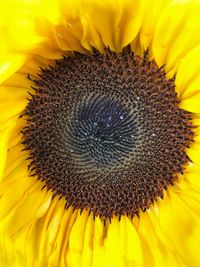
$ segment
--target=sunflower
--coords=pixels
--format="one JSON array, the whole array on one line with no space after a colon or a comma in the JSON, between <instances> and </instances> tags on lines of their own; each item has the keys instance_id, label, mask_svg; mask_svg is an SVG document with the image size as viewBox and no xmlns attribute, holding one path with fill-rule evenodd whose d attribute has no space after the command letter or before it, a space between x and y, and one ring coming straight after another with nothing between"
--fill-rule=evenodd
<instances>
[{"instance_id":1,"label":"sunflower","mask_svg":"<svg viewBox=\"0 0 200 267\"><path fill-rule=\"evenodd\" d=\"M200 26L199 22L200 6L199 1L126 0L122 1L74 0L65 0L13 1L1 2L0 19L0 67L0 174L0 266L75 267L124 267L147 266L198 267L200 260L199 254L200 238L200 164Z\"/></svg>"}]
</instances>

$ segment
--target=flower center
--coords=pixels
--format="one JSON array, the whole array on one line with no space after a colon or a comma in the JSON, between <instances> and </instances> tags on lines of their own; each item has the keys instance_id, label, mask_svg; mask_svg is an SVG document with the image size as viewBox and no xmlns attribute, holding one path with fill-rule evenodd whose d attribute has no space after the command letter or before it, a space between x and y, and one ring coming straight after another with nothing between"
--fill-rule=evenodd
<instances>
[{"instance_id":1,"label":"flower center","mask_svg":"<svg viewBox=\"0 0 200 267\"><path fill-rule=\"evenodd\" d=\"M64 121L66 131L65 136L61 134L60 139L63 143L63 146L67 146L69 151L76 156L76 160L81 164L81 170L85 164L89 165L90 164L97 167L104 168L116 164L127 157L134 148L136 146L138 131L136 124L137 123L131 113L134 111L127 107L118 99L104 95L98 94L95 95L91 94L86 99L78 100L73 110L73 117L65 122Z\"/></svg>"},{"instance_id":2,"label":"flower center","mask_svg":"<svg viewBox=\"0 0 200 267\"><path fill-rule=\"evenodd\" d=\"M123 215L131 216L138 215L140 210L145 211L159 197L163 198L163 191L177 180L178 174L183 172L184 166L189 160L184 149L189 146L193 137L191 115L178 107L178 101L175 91L174 79L167 80L164 71L158 68L154 61L149 61L147 55L142 58L133 54L128 46L121 53L117 54L108 50L103 54L96 52L92 55L75 54L75 56L56 61L55 66L42 70L37 81L30 78L36 85L35 93L30 100L23 115L27 118L27 124L23 131L25 149L30 150L30 172L45 182L45 186L53 191L55 195L59 195L66 199L66 207L72 206L78 209L88 209L95 215L105 219Z\"/></svg>"}]
</instances>

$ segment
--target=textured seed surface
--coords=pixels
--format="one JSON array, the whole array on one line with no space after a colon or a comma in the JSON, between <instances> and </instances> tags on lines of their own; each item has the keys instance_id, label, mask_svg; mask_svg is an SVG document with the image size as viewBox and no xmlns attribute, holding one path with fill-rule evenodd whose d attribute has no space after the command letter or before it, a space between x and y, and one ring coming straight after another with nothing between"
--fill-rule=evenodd
<instances>
[{"instance_id":1,"label":"textured seed surface","mask_svg":"<svg viewBox=\"0 0 200 267\"><path fill-rule=\"evenodd\" d=\"M45 182L45 186L53 191L55 195L59 195L66 199L66 207L72 206L81 210L85 208L91 211L95 215L105 219L123 215L133 216L139 214L139 210L145 211L159 197L163 198L163 191L177 179L177 174L183 172L184 167L188 160L185 150L189 145L193 137L191 121L191 115L178 107L178 101L175 91L174 79L167 80L164 71L158 68L154 62L150 62L147 55L142 58L134 55L128 46L119 54L106 50L103 55L95 51L92 55L85 55L77 53L73 56L65 58L56 62L55 66L42 70L37 79L30 78L36 87L35 93L30 100L23 115L27 120L26 126L23 130L25 149L30 150L30 172Z\"/></svg>"}]
</instances>

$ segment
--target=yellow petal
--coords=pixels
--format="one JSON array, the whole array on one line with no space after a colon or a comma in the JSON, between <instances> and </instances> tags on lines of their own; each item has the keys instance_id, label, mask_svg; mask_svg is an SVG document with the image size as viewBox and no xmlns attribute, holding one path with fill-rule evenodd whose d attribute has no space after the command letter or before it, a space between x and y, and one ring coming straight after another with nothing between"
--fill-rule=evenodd
<instances>
[{"instance_id":1,"label":"yellow petal","mask_svg":"<svg viewBox=\"0 0 200 267\"><path fill-rule=\"evenodd\" d=\"M58 241L63 239L65 237L63 236L59 236L59 234L60 228L64 228L61 224L65 212L64 206L62 201L58 201L58 199L54 199L53 203L50 205L48 210L44 217L40 226L40 230L38 232L37 228L37 224L35 227L35 234L37 235L39 234L37 249L38 249L39 259L42 263L42 259L45 259L51 264L55 263L55 267L58 264L59 260Z\"/></svg>"},{"instance_id":2,"label":"yellow petal","mask_svg":"<svg viewBox=\"0 0 200 267\"><path fill-rule=\"evenodd\" d=\"M31 267L34 267L34 263L32 259L35 258L36 258L36 254L34 248L33 250L32 242L31 238L33 238L32 233L32 226L26 226L28 227L24 227L21 229L10 238L11 244L12 242L12 247L13 249L15 262L17 261L20 265L18 266L25 266L27 265ZM29 240L29 242L26 241ZM30 241L31 239L31 243Z\"/></svg>"},{"instance_id":3,"label":"yellow petal","mask_svg":"<svg viewBox=\"0 0 200 267\"><path fill-rule=\"evenodd\" d=\"M54 25L58 25L61 19L61 15L59 3L60 3L60 1L52 0L44 0L40 2L39 12L41 12L41 17L47 19L48 22L49 22ZM48 24L47 22L46 23Z\"/></svg>"},{"instance_id":4,"label":"yellow petal","mask_svg":"<svg viewBox=\"0 0 200 267\"><path fill-rule=\"evenodd\" d=\"M85 233L84 238L83 236L84 241L83 248L82 259L82 263L81 267L86 267L91 266L92 262L93 246L94 223L95 224L92 214L88 217L88 220L86 224Z\"/></svg>"},{"instance_id":5,"label":"yellow petal","mask_svg":"<svg viewBox=\"0 0 200 267\"><path fill-rule=\"evenodd\" d=\"M122 14L119 26L120 31L118 37L118 39L116 39L116 43L117 49L119 49L127 45L133 41L136 37L141 27L142 23L144 8L144 6L143 1L139 0L121 0L120 4L122 9Z\"/></svg>"},{"instance_id":6,"label":"yellow petal","mask_svg":"<svg viewBox=\"0 0 200 267\"><path fill-rule=\"evenodd\" d=\"M34 18L35 19L37 15L38 5L37 1L4 1L1 6L0 15L1 28L0 29L1 35L6 41L8 46L13 50L33 49L34 48L44 41L44 37L38 35L35 26Z\"/></svg>"},{"instance_id":7,"label":"yellow petal","mask_svg":"<svg viewBox=\"0 0 200 267\"><path fill-rule=\"evenodd\" d=\"M2 86L0 87L1 97L1 102L6 102L4 101L8 102L12 99L13 100L14 98L17 102L18 101L22 100L27 97L27 87L26 89L17 87L16 88L14 87Z\"/></svg>"},{"instance_id":8,"label":"yellow petal","mask_svg":"<svg viewBox=\"0 0 200 267\"><path fill-rule=\"evenodd\" d=\"M191 1L187 0L185 1L177 0L179 1L174 1L164 10L159 19L157 23L153 40L153 53L157 62L159 66L166 64L166 68L165 68L167 72L174 68L176 69L182 58L194 47L199 44L200 40L200 36L198 33L200 30L199 18L200 10L200 5L199 1Z\"/></svg>"},{"instance_id":9,"label":"yellow petal","mask_svg":"<svg viewBox=\"0 0 200 267\"><path fill-rule=\"evenodd\" d=\"M108 230L107 235L105 241L105 251L107 259L108 266L112 265L117 267L134 266L138 266L138 267L143 265L143 258L140 240L138 233L136 231L134 226L126 216L122 216L120 223L117 217L112 219L112 223L108 226ZM113 250L116 253L109 253Z\"/></svg>"},{"instance_id":10,"label":"yellow petal","mask_svg":"<svg viewBox=\"0 0 200 267\"><path fill-rule=\"evenodd\" d=\"M179 103L179 107L193 113L200 113L200 104L199 106L200 100L200 92L198 92L199 90L197 89L197 93L196 93L193 95L185 99L181 100L180 105ZM196 87L198 88L200 87Z\"/></svg>"},{"instance_id":11,"label":"yellow petal","mask_svg":"<svg viewBox=\"0 0 200 267\"><path fill-rule=\"evenodd\" d=\"M145 1L144 10L144 16L142 25L140 33L140 39L141 45L145 50L151 46L151 44L154 33L158 19L162 13L165 7L166 6L167 6L169 1L165 0L147 0Z\"/></svg>"},{"instance_id":12,"label":"yellow petal","mask_svg":"<svg viewBox=\"0 0 200 267\"><path fill-rule=\"evenodd\" d=\"M23 98L20 99L12 100L8 102L0 102L0 109L2 113L0 115L0 122L3 122L13 117L18 116L19 118L19 116L26 106L28 101L27 99Z\"/></svg>"},{"instance_id":13,"label":"yellow petal","mask_svg":"<svg viewBox=\"0 0 200 267\"><path fill-rule=\"evenodd\" d=\"M132 1L128 0L122 1L117 1L110 0L105 3L99 0L89 2L86 7L87 16L93 25L93 31L94 33L94 28L100 37L101 36L102 41L105 46L118 51L124 46L132 41L136 36L139 31L142 21L143 14L142 1ZM92 30L88 30L90 37Z\"/></svg>"},{"instance_id":14,"label":"yellow petal","mask_svg":"<svg viewBox=\"0 0 200 267\"><path fill-rule=\"evenodd\" d=\"M0 57L0 83L1 83L13 75L18 69L22 67L22 66L25 62L27 58L27 56L22 54L7 54L5 55Z\"/></svg>"},{"instance_id":15,"label":"yellow petal","mask_svg":"<svg viewBox=\"0 0 200 267\"><path fill-rule=\"evenodd\" d=\"M85 230L88 217L88 212L84 210L81 215L78 215L74 224L71 230L69 238L69 248L67 254L67 261L70 267L81 266L82 261L82 257L83 243L83 238L82 238L85 234ZM76 241L79 240L79 242Z\"/></svg>"},{"instance_id":16,"label":"yellow petal","mask_svg":"<svg viewBox=\"0 0 200 267\"><path fill-rule=\"evenodd\" d=\"M69 208L69 222L66 228L64 240L64 244L66 244L66 245L62 247L61 256L61 260L65 265L69 264L70 267L71 267L71 258L70 258L68 253L69 249L69 240L71 233L73 227L75 223L77 218L79 215L80 211L78 210L73 211L73 207ZM73 259L72 261L72 267L73 265ZM80 260L79 258L78 260ZM76 263L76 260L75 261Z\"/></svg>"},{"instance_id":17,"label":"yellow petal","mask_svg":"<svg viewBox=\"0 0 200 267\"><path fill-rule=\"evenodd\" d=\"M23 197L18 196L20 200L16 201L17 204L14 209L9 212L1 223L0 226L3 226L4 231L10 236L18 231L23 227L33 222L44 215L48 208L49 207L52 195L51 192L46 192L45 190L41 191L42 185L43 184L39 182L35 182L35 183L32 187L28 189L23 191ZM16 199L17 197L17 192L16 194ZM20 214L21 216L18 215Z\"/></svg>"},{"instance_id":18,"label":"yellow petal","mask_svg":"<svg viewBox=\"0 0 200 267\"><path fill-rule=\"evenodd\" d=\"M108 226L108 230L107 235L105 239L104 245L105 247L105 256L107 260L107 265L105 266L110 266L123 267L124 265L124 260L122 255L123 251L123 246L124 240L120 238L120 226L118 218L116 218L116 217L112 219L112 223ZM111 251L113 251L116 253L111 253Z\"/></svg>"},{"instance_id":19,"label":"yellow petal","mask_svg":"<svg viewBox=\"0 0 200 267\"><path fill-rule=\"evenodd\" d=\"M196 141L190 144L190 148L189 148L186 150L187 154L191 160L195 163L200 164L200 142L198 141Z\"/></svg>"},{"instance_id":20,"label":"yellow petal","mask_svg":"<svg viewBox=\"0 0 200 267\"><path fill-rule=\"evenodd\" d=\"M199 180L200 166L198 165L194 165L196 164L189 166L188 165L184 173L184 179L190 184L186 186L189 188L187 189L191 189L192 186L192 189L198 191L196 192L200 192L200 178ZM181 184L182 186L182 183Z\"/></svg>"},{"instance_id":21,"label":"yellow petal","mask_svg":"<svg viewBox=\"0 0 200 267\"><path fill-rule=\"evenodd\" d=\"M0 180L3 179L4 175L3 176L4 168L6 172L7 171L6 164L7 157L9 161L9 158L8 152L9 146L9 142L11 137L13 133L13 129L15 128L16 124L16 119L14 118L15 119L11 118L4 126L4 124L0 125L0 158L1 158L0 163ZM2 126L3 128L2 130L1 128ZM20 158L19 155L18 158Z\"/></svg>"},{"instance_id":22,"label":"yellow petal","mask_svg":"<svg viewBox=\"0 0 200 267\"><path fill-rule=\"evenodd\" d=\"M164 235L168 241L168 246L172 248L176 254L186 266L198 266L199 259L197 260L198 256L193 254L192 249L188 252L188 243L191 238L195 233L198 226L199 228L199 223L198 214L193 213L189 206L180 198L181 194L181 190L176 192L172 192L165 203L160 207L159 212L153 221L154 226L156 226L156 219ZM200 244L197 239L197 243L195 246L199 247ZM149 218L153 219L153 216Z\"/></svg>"},{"instance_id":23,"label":"yellow petal","mask_svg":"<svg viewBox=\"0 0 200 267\"><path fill-rule=\"evenodd\" d=\"M0 159L1 157L0 164L0 180L2 179L3 171L4 173L5 164L7 156L7 149L8 139L8 135L7 131L2 132L4 133L0 133Z\"/></svg>"},{"instance_id":24,"label":"yellow petal","mask_svg":"<svg viewBox=\"0 0 200 267\"><path fill-rule=\"evenodd\" d=\"M170 244L167 245L163 240L162 238L163 234L161 232L160 226L157 220L157 216L155 219L153 212L149 210L148 212L141 214L140 222L138 230L140 236L144 254L144 267L150 267L148 266L155 267L165 266L182 267L180 266L185 267L179 259L172 249Z\"/></svg>"},{"instance_id":25,"label":"yellow petal","mask_svg":"<svg viewBox=\"0 0 200 267\"><path fill-rule=\"evenodd\" d=\"M1 251L0 256L0 266L8 266L21 267L25 264L24 259L22 259L22 251L17 250L19 251L16 252L14 245L13 247L13 243L10 239L6 238L0 238L0 247Z\"/></svg>"},{"instance_id":26,"label":"yellow petal","mask_svg":"<svg viewBox=\"0 0 200 267\"><path fill-rule=\"evenodd\" d=\"M189 99L195 97L197 93L198 95L200 92L200 76L199 72L200 66L200 46L197 46L196 48L192 50L182 59L180 64L177 70L176 80L175 81L176 85L176 89L179 99L184 100L188 98ZM191 100L191 104L192 106L192 102Z\"/></svg>"},{"instance_id":27,"label":"yellow petal","mask_svg":"<svg viewBox=\"0 0 200 267\"><path fill-rule=\"evenodd\" d=\"M27 176L25 177L20 177L11 183L6 183L7 187L6 186L6 190L3 194L1 198L1 204L0 209L1 213L0 218L7 215L10 211L11 213L12 208L16 207L21 201L23 205L23 203L22 198L25 194L28 189L34 184L34 181L30 179L29 180ZM1 186L4 187L5 187L3 183Z\"/></svg>"},{"instance_id":28,"label":"yellow petal","mask_svg":"<svg viewBox=\"0 0 200 267\"><path fill-rule=\"evenodd\" d=\"M68 240L65 240L66 236L67 228L68 228L68 224L70 220L72 214L72 209L64 210L63 216L59 219L60 226L55 240L53 250L49 258L48 253L46 256L49 260L49 264L55 266L64 266L65 262L64 264L65 255L63 255L61 257L62 250L64 254L65 254L67 248ZM44 226L44 233L41 233L42 237L45 239L45 233L46 229ZM49 230L48 232L49 236L51 233ZM42 254L41 256L41 260L43 258ZM60 202L60 200L57 200L57 202ZM63 207L64 209L64 204Z\"/></svg>"},{"instance_id":29,"label":"yellow petal","mask_svg":"<svg viewBox=\"0 0 200 267\"><path fill-rule=\"evenodd\" d=\"M18 144L11 148L8 149L10 150L6 153L8 154L7 160L5 164L5 171L3 175L3 179L8 179L8 176L17 177L17 175L13 174L13 171L18 171L16 170L18 167L21 168L21 173L28 173L27 172L27 168L28 162L26 161L26 157L27 159L29 155L27 152L28 151L22 151L23 146L21 145L23 144L18 143ZM26 169L26 172L25 171Z\"/></svg>"},{"instance_id":30,"label":"yellow petal","mask_svg":"<svg viewBox=\"0 0 200 267\"><path fill-rule=\"evenodd\" d=\"M95 267L100 267L104 266L107 267L106 263L104 245L104 231L107 229L105 229L102 221L101 221L98 216L95 220L94 231L93 251L92 265L90 266Z\"/></svg>"}]
</instances>

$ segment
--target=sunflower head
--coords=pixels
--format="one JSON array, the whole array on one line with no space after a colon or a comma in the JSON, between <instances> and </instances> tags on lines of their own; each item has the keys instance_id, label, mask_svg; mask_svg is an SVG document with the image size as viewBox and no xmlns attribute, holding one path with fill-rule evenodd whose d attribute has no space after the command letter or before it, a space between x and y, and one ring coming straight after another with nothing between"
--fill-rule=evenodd
<instances>
[{"instance_id":1,"label":"sunflower head","mask_svg":"<svg viewBox=\"0 0 200 267\"><path fill-rule=\"evenodd\" d=\"M2 176L0 184L0 245L4 253L0 257L0 266L36 266L89 267L111 266L120 267L199 266L198 250L199 246L198 238L200 231L198 215L200 210L199 201L200 147L199 138L200 112L199 105L200 97L199 61L200 57L199 16L200 6L198 1L105 1L80 1L42 0L37 2L23 1L8 1L2 5L0 13L0 32L2 41L0 48L2 67L0 77L1 85L0 106L2 110L0 117L1 126L0 130L1 150L0 172Z\"/></svg>"}]
</instances>

